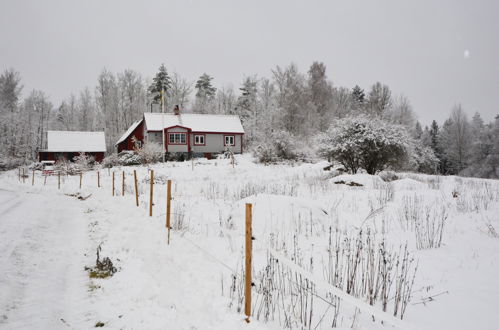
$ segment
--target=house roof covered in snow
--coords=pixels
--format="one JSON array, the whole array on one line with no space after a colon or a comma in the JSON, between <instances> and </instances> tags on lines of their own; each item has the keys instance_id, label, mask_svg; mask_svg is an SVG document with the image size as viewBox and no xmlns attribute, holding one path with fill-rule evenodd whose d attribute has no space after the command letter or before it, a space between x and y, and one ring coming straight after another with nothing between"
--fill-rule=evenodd
<instances>
[{"instance_id":1,"label":"house roof covered in snow","mask_svg":"<svg viewBox=\"0 0 499 330\"><path fill-rule=\"evenodd\" d=\"M164 128L175 126L180 126L189 128L195 132L231 133L239 133L243 134L244 132L239 116L235 115L196 114L183 114L177 115L170 113L144 113L145 123L148 131L160 131Z\"/></svg>"},{"instance_id":2,"label":"house roof covered in snow","mask_svg":"<svg viewBox=\"0 0 499 330\"><path fill-rule=\"evenodd\" d=\"M104 132L93 132L71 131L47 131L47 149L43 151L54 152L105 152L106 150L105 136Z\"/></svg>"},{"instance_id":3,"label":"house roof covered in snow","mask_svg":"<svg viewBox=\"0 0 499 330\"><path fill-rule=\"evenodd\" d=\"M126 140L129 135L139 126L142 121L142 118L141 120L135 121L128 129L119 139L115 144L116 145L117 145Z\"/></svg>"}]
</instances>

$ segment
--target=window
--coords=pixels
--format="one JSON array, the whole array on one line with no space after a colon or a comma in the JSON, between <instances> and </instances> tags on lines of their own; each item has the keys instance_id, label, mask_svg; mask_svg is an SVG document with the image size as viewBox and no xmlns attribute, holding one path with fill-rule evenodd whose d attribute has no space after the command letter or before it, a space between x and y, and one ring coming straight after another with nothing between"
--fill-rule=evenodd
<instances>
[{"instance_id":1,"label":"window","mask_svg":"<svg viewBox=\"0 0 499 330\"><path fill-rule=\"evenodd\" d=\"M205 145L205 135L194 135L194 145Z\"/></svg>"},{"instance_id":2,"label":"window","mask_svg":"<svg viewBox=\"0 0 499 330\"><path fill-rule=\"evenodd\" d=\"M233 135L225 135L224 138L224 143L225 141L224 145L227 146L235 146L235 136Z\"/></svg>"},{"instance_id":3,"label":"window","mask_svg":"<svg viewBox=\"0 0 499 330\"><path fill-rule=\"evenodd\" d=\"M169 133L169 144L186 144L186 133Z\"/></svg>"}]
</instances>

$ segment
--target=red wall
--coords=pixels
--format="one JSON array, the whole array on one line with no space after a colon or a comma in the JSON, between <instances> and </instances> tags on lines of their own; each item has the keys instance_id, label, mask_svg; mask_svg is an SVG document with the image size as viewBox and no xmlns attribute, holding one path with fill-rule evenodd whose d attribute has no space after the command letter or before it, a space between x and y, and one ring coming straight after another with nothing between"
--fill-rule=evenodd
<instances>
[{"instance_id":1,"label":"red wall","mask_svg":"<svg viewBox=\"0 0 499 330\"><path fill-rule=\"evenodd\" d=\"M51 160L58 161L55 157L56 152L39 152L39 161L47 160ZM99 162L103 162L102 161L104 157L104 152L87 152L86 154L94 157L95 161ZM74 157L81 154L77 152L73 153L69 153L65 152L64 153L60 153L64 159L72 161L72 159L69 159L71 155Z\"/></svg>"},{"instance_id":2,"label":"red wall","mask_svg":"<svg viewBox=\"0 0 499 330\"><path fill-rule=\"evenodd\" d=\"M135 129L125 140L118 144L117 149L118 153L119 153L124 150L134 150L135 146L132 140L133 137L143 143L144 141L144 122L142 119L142 121Z\"/></svg>"}]
</instances>

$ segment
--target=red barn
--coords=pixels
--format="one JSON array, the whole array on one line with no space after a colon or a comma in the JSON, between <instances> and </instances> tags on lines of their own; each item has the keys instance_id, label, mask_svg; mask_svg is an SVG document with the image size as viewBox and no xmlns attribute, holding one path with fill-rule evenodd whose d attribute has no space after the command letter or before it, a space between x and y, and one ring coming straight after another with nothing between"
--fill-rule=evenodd
<instances>
[{"instance_id":1,"label":"red barn","mask_svg":"<svg viewBox=\"0 0 499 330\"><path fill-rule=\"evenodd\" d=\"M47 148L39 151L39 161L48 160L52 160L56 161L61 159L72 161L73 158L83 153L94 157L97 162L101 162L103 160L106 149L105 136L104 132L92 132L70 131L47 131Z\"/></svg>"}]
</instances>

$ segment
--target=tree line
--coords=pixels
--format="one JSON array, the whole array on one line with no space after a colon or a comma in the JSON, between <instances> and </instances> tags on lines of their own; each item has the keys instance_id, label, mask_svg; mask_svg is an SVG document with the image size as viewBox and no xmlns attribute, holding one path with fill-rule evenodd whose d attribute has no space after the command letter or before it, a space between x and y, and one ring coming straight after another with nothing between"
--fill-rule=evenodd
<instances>
[{"instance_id":1,"label":"tree line","mask_svg":"<svg viewBox=\"0 0 499 330\"><path fill-rule=\"evenodd\" d=\"M438 161L431 171L436 173L486 177L498 177L499 151L499 117L493 122L485 123L477 112L470 120L460 105L455 105L449 118L439 126L435 120L428 128L421 126L408 98L403 95L394 95L387 85L377 82L365 90L358 86L351 88L337 86L327 77L326 66L320 62L313 62L306 73L300 72L295 64L272 69L270 77L246 76L237 89L230 85L217 88L213 85L213 77L204 72L194 83L189 81L176 72L170 73L163 63L152 80L131 69L116 73L103 68L93 88L87 87L77 94L72 94L55 107L43 90L33 90L22 98L22 82L20 74L13 69L5 70L0 77L0 118L2 127L0 149L1 157L25 161L35 160L37 151L45 146L45 132L50 129L61 130L105 131L108 152L114 151L114 144L124 131L146 111L161 111L162 104L167 111L171 112L174 105L179 105L183 112L226 114L235 114L241 117L246 133L246 143L254 148L267 147L287 151L294 149L307 153L311 151L315 138L319 133L328 131L331 125L341 119L361 116L378 119L384 122L404 127L421 148L431 151Z\"/></svg>"}]
</instances>

